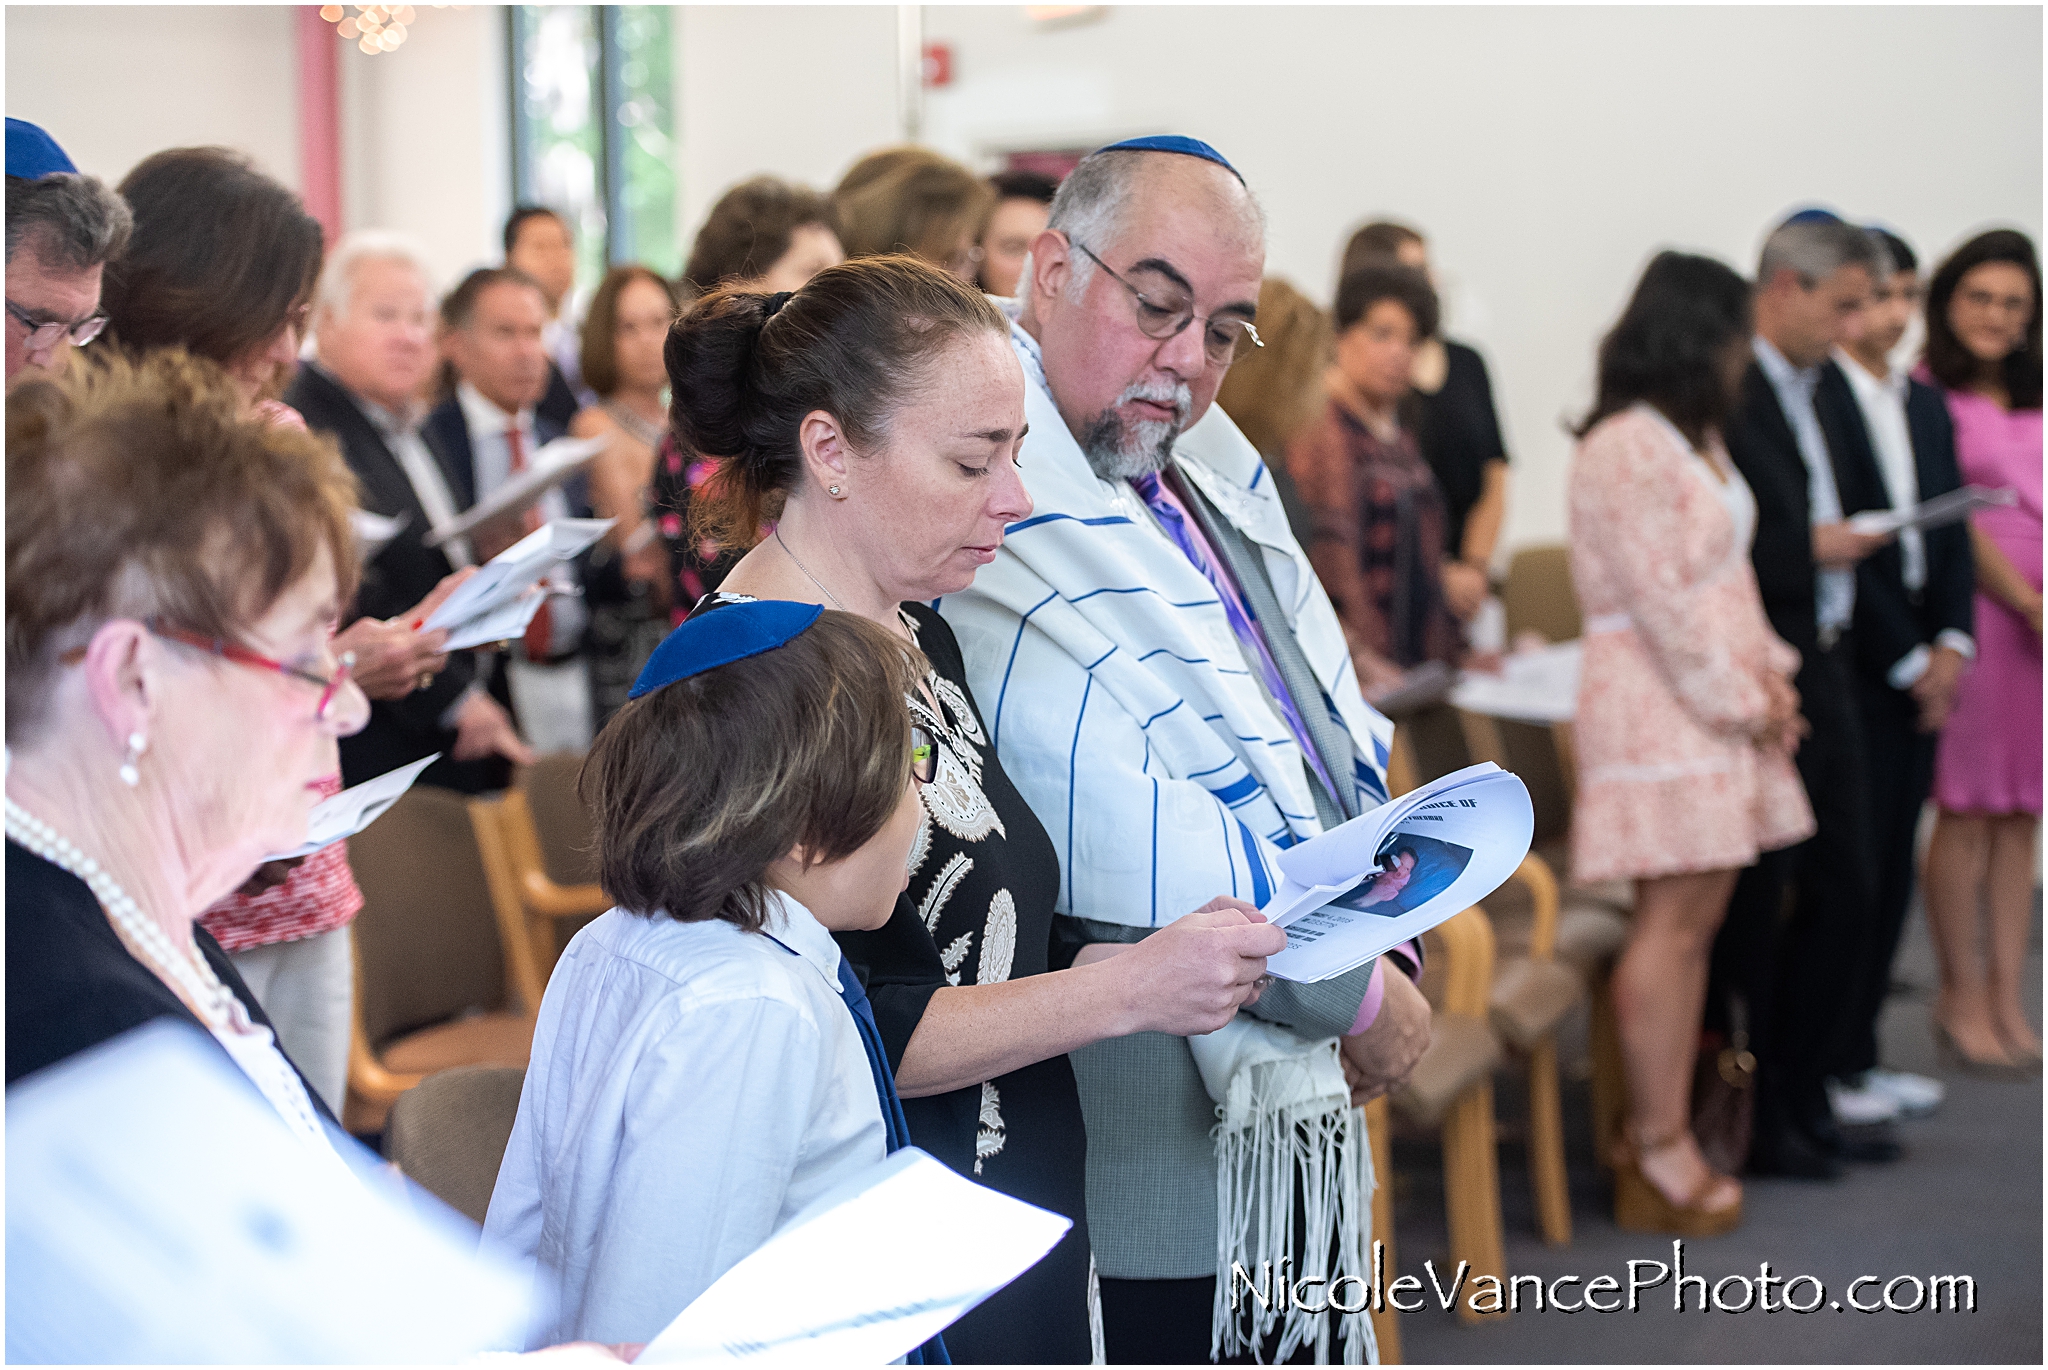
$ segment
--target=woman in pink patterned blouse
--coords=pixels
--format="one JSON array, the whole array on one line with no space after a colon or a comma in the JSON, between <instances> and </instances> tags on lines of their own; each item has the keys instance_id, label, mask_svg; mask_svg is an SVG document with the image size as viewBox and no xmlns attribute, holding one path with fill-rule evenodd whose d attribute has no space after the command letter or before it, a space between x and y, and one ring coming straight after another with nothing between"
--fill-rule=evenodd
<instances>
[{"instance_id":1,"label":"woman in pink patterned blouse","mask_svg":"<svg viewBox=\"0 0 2048 1370\"><path fill-rule=\"evenodd\" d=\"M1742 1187L1708 1165L1690 1128L1688 1098L1712 944L1740 868L1814 832L1812 812L1790 759L1804 726L1791 683L1798 655L1769 628L1749 561L1756 503L1726 454L1718 432L1749 355L1750 309L1748 284L1718 261L1666 252L1653 259L1622 318L1600 347L1598 399L1572 464L1569 492L1572 571L1586 626L1576 731L1580 776L1571 837L1574 879L1636 881L1635 916L1613 980L1630 1104L1626 1154L1615 1159L1617 1221L1627 1229L1702 1236L1730 1230L1741 1220Z\"/></svg>"}]
</instances>

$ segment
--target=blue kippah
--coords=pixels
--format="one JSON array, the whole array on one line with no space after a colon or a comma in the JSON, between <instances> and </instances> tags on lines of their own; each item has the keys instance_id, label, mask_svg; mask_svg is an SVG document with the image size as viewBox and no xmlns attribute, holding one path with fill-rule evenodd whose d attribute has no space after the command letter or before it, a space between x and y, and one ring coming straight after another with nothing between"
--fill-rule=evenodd
<instances>
[{"instance_id":1,"label":"blue kippah","mask_svg":"<svg viewBox=\"0 0 2048 1370\"><path fill-rule=\"evenodd\" d=\"M38 126L9 116L6 121L6 176L34 180L56 173L76 174L77 168L50 135Z\"/></svg>"},{"instance_id":2,"label":"blue kippah","mask_svg":"<svg viewBox=\"0 0 2048 1370\"><path fill-rule=\"evenodd\" d=\"M1809 207L1792 214L1783 222L1788 225L1813 222L1836 223L1844 222L1840 216L1829 210L1817 207Z\"/></svg>"},{"instance_id":3,"label":"blue kippah","mask_svg":"<svg viewBox=\"0 0 2048 1370\"><path fill-rule=\"evenodd\" d=\"M1180 135L1156 135L1130 139L1100 148L1097 152L1129 150L1166 152L1196 157L1212 162L1227 169L1243 183L1243 178L1219 151L1205 142Z\"/></svg>"},{"instance_id":4,"label":"blue kippah","mask_svg":"<svg viewBox=\"0 0 2048 1370\"><path fill-rule=\"evenodd\" d=\"M823 612L822 606L788 601L760 600L734 603L694 615L676 628L658 645L629 691L628 699L635 699L679 680L778 648L805 631Z\"/></svg>"}]
</instances>

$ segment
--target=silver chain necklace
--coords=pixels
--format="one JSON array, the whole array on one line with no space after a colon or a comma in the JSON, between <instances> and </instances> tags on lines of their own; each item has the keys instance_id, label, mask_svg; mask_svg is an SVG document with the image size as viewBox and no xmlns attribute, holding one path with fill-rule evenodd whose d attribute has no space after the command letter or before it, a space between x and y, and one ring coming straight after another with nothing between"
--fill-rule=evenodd
<instances>
[{"instance_id":1,"label":"silver chain necklace","mask_svg":"<svg viewBox=\"0 0 2048 1370\"><path fill-rule=\"evenodd\" d=\"M778 526L774 535L777 542L798 568L841 612L849 612L837 598L805 565L788 546L781 534Z\"/></svg>"}]
</instances>

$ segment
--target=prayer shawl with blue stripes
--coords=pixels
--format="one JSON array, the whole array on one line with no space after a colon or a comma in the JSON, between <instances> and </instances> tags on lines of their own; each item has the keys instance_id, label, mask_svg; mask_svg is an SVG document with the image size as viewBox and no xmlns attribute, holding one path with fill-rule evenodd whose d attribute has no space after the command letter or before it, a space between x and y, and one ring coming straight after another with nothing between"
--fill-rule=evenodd
<instances>
[{"instance_id":1,"label":"prayer shawl with blue stripes","mask_svg":"<svg viewBox=\"0 0 2048 1370\"><path fill-rule=\"evenodd\" d=\"M1224 892L1262 906L1276 881L1276 851L1322 831L1300 746L1249 667L1211 583L1161 531L1130 486L1098 479L1058 411L1038 360L1037 343L1013 324L1012 339L1025 371L1028 424L1021 471L1035 511L1008 529L1004 546L968 590L938 603L960 641L972 689L1009 775L1046 827L1062 856L1059 913L1138 928L1163 926ZM1250 1249L1246 1192L1284 1193L1298 1163L1328 1174L1364 1164L1364 1124L1349 1103L1331 1039L1311 1043L1241 1015L1228 1029L1189 1042L1225 1118L1219 1130L1219 1343L1234 1340L1221 1323L1229 1256L1276 1259L1291 1252ZM1262 459L1227 416L1214 406L1174 446L1179 471L1261 554L1283 613L1329 702L1299 700L1300 708L1331 707L1353 740L1352 772L1361 811L1384 802L1392 724L1363 701L1335 611L1293 535ZM1370 1249L1357 1169L1326 1210L1337 1236ZM1293 1121L1323 1117L1326 1155L1300 1156ZM1347 1361L1365 1344L1364 1315L1346 1318ZM1295 1082L1314 1076L1315 1089L1274 1091L1276 1063ZM1294 1044L1291 1068L1280 1056L1276 1035Z\"/></svg>"}]
</instances>

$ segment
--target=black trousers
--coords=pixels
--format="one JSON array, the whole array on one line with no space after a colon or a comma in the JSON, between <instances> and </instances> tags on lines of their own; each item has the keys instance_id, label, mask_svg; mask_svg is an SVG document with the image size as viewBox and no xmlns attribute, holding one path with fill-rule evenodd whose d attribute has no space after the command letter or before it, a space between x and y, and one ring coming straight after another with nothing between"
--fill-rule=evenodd
<instances>
[{"instance_id":1,"label":"black trousers","mask_svg":"<svg viewBox=\"0 0 2048 1370\"><path fill-rule=\"evenodd\" d=\"M1850 1075L1874 1068L1879 1062L1876 1024L1890 989L1891 969L1905 923L1916 876L1915 843L1920 815L1932 785L1937 735L1918 731L1919 708L1910 695L1865 672L1857 673L1857 693L1868 761L1867 784L1871 860L1874 886L1872 918L1863 941L1864 955L1852 977L1834 1075Z\"/></svg>"},{"instance_id":2,"label":"black trousers","mask_svg":"<svg viewBox=\"0 0 2048 1370\"><path fill-rule=\"evenodd\" d=\"M1182 1279L1100 1279L1100 1292L1106 1361L1111 1364L1209 1364L1215 1276ZM1287 1363L1310 1364L1315 1360L1313 1343L1299 1349ZM1277 1336L1258 1363L1274 1364ZM1255 1364L1249 1354L1230 1357L1223 1363Z\"/></svg>"},{"instance_id":3,"label":"black trousers","mask_svg":"<svg viewBox=\"0 0 2048 1370\"><path fill-rule=\"evenodd\" d=\"M1852 988L1869 959L1868 947L1876 929L1868 792L1868 762L1850 639L1845 636L1832 647L1810 653L1795 681L1812 731L1799 750L1796 763L1818 823L1815 836L1787 852L1768 854L1739 877L1714 953L1713 999L1737 994L1746 1004L1750 1049L1758 1059L1757 1124L1759 1131L1778 1124L1819 1125L1828 1113L1824 1082L1847 1059ZM1716 1003L1715 1021L1727 1022L1726 1008Z\"/></svg>"}]
</instances>

